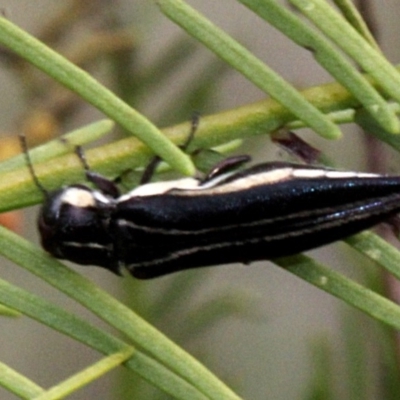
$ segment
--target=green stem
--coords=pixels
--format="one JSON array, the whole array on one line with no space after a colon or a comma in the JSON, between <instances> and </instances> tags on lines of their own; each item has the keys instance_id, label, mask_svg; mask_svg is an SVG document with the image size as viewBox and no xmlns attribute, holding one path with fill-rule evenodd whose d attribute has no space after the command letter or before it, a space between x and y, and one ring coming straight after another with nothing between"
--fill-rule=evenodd
<instances>
[{"instance_id":1,"label":"green stem","mask_svg":"<svg viewBox=\"0 0 400 400\"><path fill-rule=\"evenodd\" d=\"M299 128L305 126L284 107L271 100L266 100L216 114L205 116L201 119L198 130L190 148L197 148L208 149L235 140L270 133L285 126L292 128ZM151 155L143 144L134 138L128 138L87 151L86 155L91 169L111 177L119 176L125 171L146 165L150 161ZM357 116L354 110L360 105L341 85L334 83L313 87L303 91L302 95L338 123L346 123L353 122ZM33 182L28 170L24 167L20 170L2 174L0 180L0 211L5 211L34 204L43 201L42 195ZM53 190L61 186L85 181L81 163L73 153L35 166L35 171L41 183L49 190ZM184 142L190 127L187 122L164 129L163 133L176 143ZM397 136L386 133L387 142L396 148ZM389 104L393 112L400 113L400 106L396 104ZM375 121L370 118L372 125Z\"/></svg>"}]
</instances>

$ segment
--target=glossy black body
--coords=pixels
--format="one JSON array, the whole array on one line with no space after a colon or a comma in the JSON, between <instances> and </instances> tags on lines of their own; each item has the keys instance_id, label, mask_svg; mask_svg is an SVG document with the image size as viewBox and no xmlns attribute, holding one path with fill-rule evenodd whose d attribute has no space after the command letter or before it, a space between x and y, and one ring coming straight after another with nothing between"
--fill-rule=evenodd
<instances>
[{"instance_id":1,"label":"glossy black body","mask_svg":"<svg viewBox=\"0 0 400 400\"><path fill-rule=\"evenodd\" d=\"M267 163L248 168L235 173L211 175L211 179L201 182L193 189L171 189L165 192L146 195L128 195L97 200L91 206L77 207L62 199L64 189L51 197L42 210L39 224L44 248L56 257L70 260L82 264L97 265L118 273L123 265L137 278L147 279L185 269L238 262L246 264L258 260L266 260L298 253L336 241L368 228L400 212L400 177L365 174L337 173L331 170L286 163Z\"/></svg>"}]
</instances>

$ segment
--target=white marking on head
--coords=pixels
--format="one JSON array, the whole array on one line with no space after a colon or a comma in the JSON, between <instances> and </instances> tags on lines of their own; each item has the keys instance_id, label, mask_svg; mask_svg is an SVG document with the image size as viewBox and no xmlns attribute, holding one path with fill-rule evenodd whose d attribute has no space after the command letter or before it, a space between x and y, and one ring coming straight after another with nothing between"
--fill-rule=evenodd
<instances>
[{"instance_id":1,"label":"white marking on head","mask_svg":"<svg viewBox=\"0 0 400 400\"><path fill-rule=\"evenodd\" d=\"M61 201L65 203L69 204L73 206L85 208L86 207L95 207L96 204L93 193L87 190L75 187L71 187L66 189L62 196Z\"/></svg>"}]
</instances>

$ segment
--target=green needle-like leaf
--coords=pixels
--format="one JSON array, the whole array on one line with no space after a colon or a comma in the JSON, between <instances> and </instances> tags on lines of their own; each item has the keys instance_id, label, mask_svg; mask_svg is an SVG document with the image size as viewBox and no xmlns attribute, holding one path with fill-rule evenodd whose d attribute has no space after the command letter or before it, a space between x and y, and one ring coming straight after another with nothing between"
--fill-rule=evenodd
<instances>
[{"instance_id":1,"label":"green needle-like leaf","mask_svg":"<svg viewBox=\"0 0 400 400\"><path fill-rule=\"evenodd\" d=\"M354 115L354 122L356 123L366 132L373 135L381 141L386 143L398 151L400 151L400 139L399 135L393 135L381 127L377 125L376 121L371 118L371 116L361 109L356 111ZM398 104L395 105L398 106Z\"/></svg>"},{"instance_id":2,"label":"green needle-like leaf","mask_svg":"<svg viewBox=\"0 0 400 400\"><path fill-rule=\"evenodd\" d=\"M379 236L369 231L364 231L345 240L350 246L362 254L379 264L398 279L400 279L400 251Z\"/></svg>"},{"instance_id":3,"label":"green needle-like leaf","mask_svg":"<svg viewBox=\"0 0 400 400\"><path fill-rule=\"evenodd\" d=\"M367 41L337 12L324 0L288 0L294 5L316 25L323 32L328 36L342 49L350 56L369 74L373 77L386 93L398 101L400 101L400 75L394 66L387 60Z\"/></svg>"},{"instance_id":4,"label":"green needle-like leaf","mask_svg":"<svg viewBox=\"0 0 400 400\"><path fill-rule=\"evenodd\" d=\"M30 399L41 394L44 390L42 388L32 381L16 371L4 363L0 362L0 386L4 387L18 396L23 399Z\"/></svg>"},{"instance_id":5,"label":"green needle-like leaf","mask_svg":"<svg viewBox=\"0 0 400 400\"><path fill-rule=\"evenodd\" d=\"M334 4L340 9L343 15L350 24L375 48L379 51L379 47L373 36L366 23L360 14L357 8L352 0L333 0Z\"/></svg>"},{"instance_id":6,"label":"green needle-like leaf","mask_svg":"<svg viewBox=\"0 0 400 400\"><path fill-rule=\"evenodd\" d=\"M233 140L271 133L282 126L287 126L291 129L299 128L304 126L284 107L271 100L265 100L220 113L203 117L192 143L191 147L205 149L223 144ZM110 177L115 177L128 170L142 167L148 163L151 156L144 146L134 138L128 138L87 151L86 156L91 168ZM330 118L338 123L348 123L355 120L355 109L360 104L341 85L334 83L309 88L301 92L304 97L326 113L330 113ZM0 180L0 212L37 203L43 200L42 195L35 185L27 168L2 174ZM65 185L85 181L82 165L74 153L34 166L35 172L43 186L50 191ZM162 132L176 143L184 141L190 125L186 122L166 128ZM392 135L386 132L385 137L389 136L388 142L397 142L397 135ZM395 113L400 113L400 106L395 103L389 105ZM364 112L371 122L384 133L383 128L376 125L375 120L370 118L370 114Z\"/></svg>"},{"instance_id":7,"label":"green needle-like leaf","mask_svg":"<svg viewBox=\"0 0 400 400\"><path fill-rule=\"evenodd\" d=\"M244 75L261 89L283 105L295 115L322 136L331 139L337 138L341 136L339 129L317 109L303 98L299 92L295 89L280 76L273 71L241 45L184 2L180 0L158 0L157 3L165 14L171 19L215 53Z\"/></svg>"},{"instance_id":8,"label":"green needle-like leaf","mask_svg":"<svg viewBox=\"0 0 400 400\"><path fill-rule=\"evenodd\" d=\"M128 348L108 356L95 363L48 390L44 393L34 398L34 400L52 400L61 399L71 394L80 388L92 382L129 359L135 350L131 348Z\"/></svg>"},{"instance_id":9,"label":"green needle-like leaf","mask_svg":"<svg viewBox=\"0 0 400 400\"><path fill-rule=\"evenodd\" d=\"M296 43L312 51L315 58L326 70L349 90L352 94L387 131L394 133L400 133L400 126L398 118L388 105L386 101L371 84L332 44L319 33L305 24L301 19L281 5L275 0L240 0L240 2L246 5L264 19L281 31Z\"/></svg>"},{"instance_id":10,"label":"green needle-like leaf","mask_svg":"<svg viewBox=\"0 0 400 400\"><path fill-rule=\"evenodd\" d=\"M19 317L20 315L20 313L12 308L8 307L4 305L0 304L0 317Z\"/></svg>"},{"instance_id":11,"label":"green needle-like leaf","mask_svg":"<svg viewBox=\"0 0 400 400\"><path fill-rule=\"evenodd\" d=\"M304 255L299 255L275 260L273 261L280 266L317 287L339 298L374 318L391 326L398 330L400 329L400 306L378 294L363 286L308 257Z\"/></svg>"},{"instance_id":12,"label":"green needle-like leaf","mask_svg":"<svg viewBox=\"0 0 400 400\"><path fill-rule=\"evenodd\" d=\"M239 400L238 396L219 380L199 362L142 319L130 309L119 302L88 280L65 266L24 239L0 226L0 240L2 244L0 248L0 254L23 267L82 304L105 321L123 333L134 343L155 359L162 363L211 399Z\"/></svg>"},{"instance_id":13,"label":"green needle-like leaf","mask_svg":"<svg viewBox=\"0 0 400 400\"><path fill-rule=\"evenodd\" d=\"M28 316L50 327L83 343L104 354L109 355L126 350L131 351L130 345L95 327L72 314L65 311L52 303L0 279L0 301ZM125 364L126 367L166 393L174 396L178 399L184 400L188 397L199 400L206 400L205 396L198 390L162 365L141 352L137 349ZM36 389L29 381L25 382L25 378L19 374L11 371L6 375L0 372L0 383L14 393L26 392L30 394L27 398L39 395L42 391Z\"/></svg>"},{"instance_id":14,"label":"green needle-like leaf","mask_svg":"<svg viewBox=\"0 0 400 400\"><path fill-rule=\"evenodd\" d=\"M146 118L128 105L88 74L42 43L19 28L3 17L0 17L0 43L8 47L16 53L30 62L57 81L78 94L87 101L103 112L145 143L157 154L174 168L187 175L193 175L195 170L190 158L175 145L161 134L159 130Z\"/></svg>"},{"instance_id":15,"label":"green needle-like leaf","mask_svg":"<svg viewBox=\"0 0 400 400\"><path fill-rule=\"evenodd\" d=\"M60 156L66 154L70 154L76 146L81 146L96 140L109 133L114 126L113 120L102 120L88 125L63 135L62 140L59 138L49 141L45 144L37 147L35 149L29 150L29 155L32 163L37 163L46 161ZM26 167L26 158L24 154L21 154L6 160L0 163L0 172L7 172L22 167Z\"/></svg>"}]
</instances>

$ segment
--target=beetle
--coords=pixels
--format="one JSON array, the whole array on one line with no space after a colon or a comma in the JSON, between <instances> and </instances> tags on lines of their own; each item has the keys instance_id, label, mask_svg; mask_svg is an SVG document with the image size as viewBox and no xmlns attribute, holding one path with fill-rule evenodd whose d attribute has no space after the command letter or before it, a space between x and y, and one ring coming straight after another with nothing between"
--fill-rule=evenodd
<instances>
[{"instance_id":1,"label":"beetle","mask_svg":"<svg viewBox=\"0 0 400 400\"><path fill-rule=\"evenodd\" d=\"M173 181L142 184L127 194L121 195L115 183L90 170L81 151L77 149L86 171L86 176L98 189L93 189L81 184L71 185L47 194L35 175L27 153L27 159L34 181L46 196L37 220L43 248L55 257L84 265L97 265L120 275L124 267L136 278L147 279L190 268L219 265L238 262L247 264L259 260L267 260L300 253L344 238L373 226L400 212L400 177L335 170L327 168L284 162L263 163L238 170L234 169L247 161L248 157L230 158L216 165L205 178L185 178Z\"/></svg>"}]
</instances>

